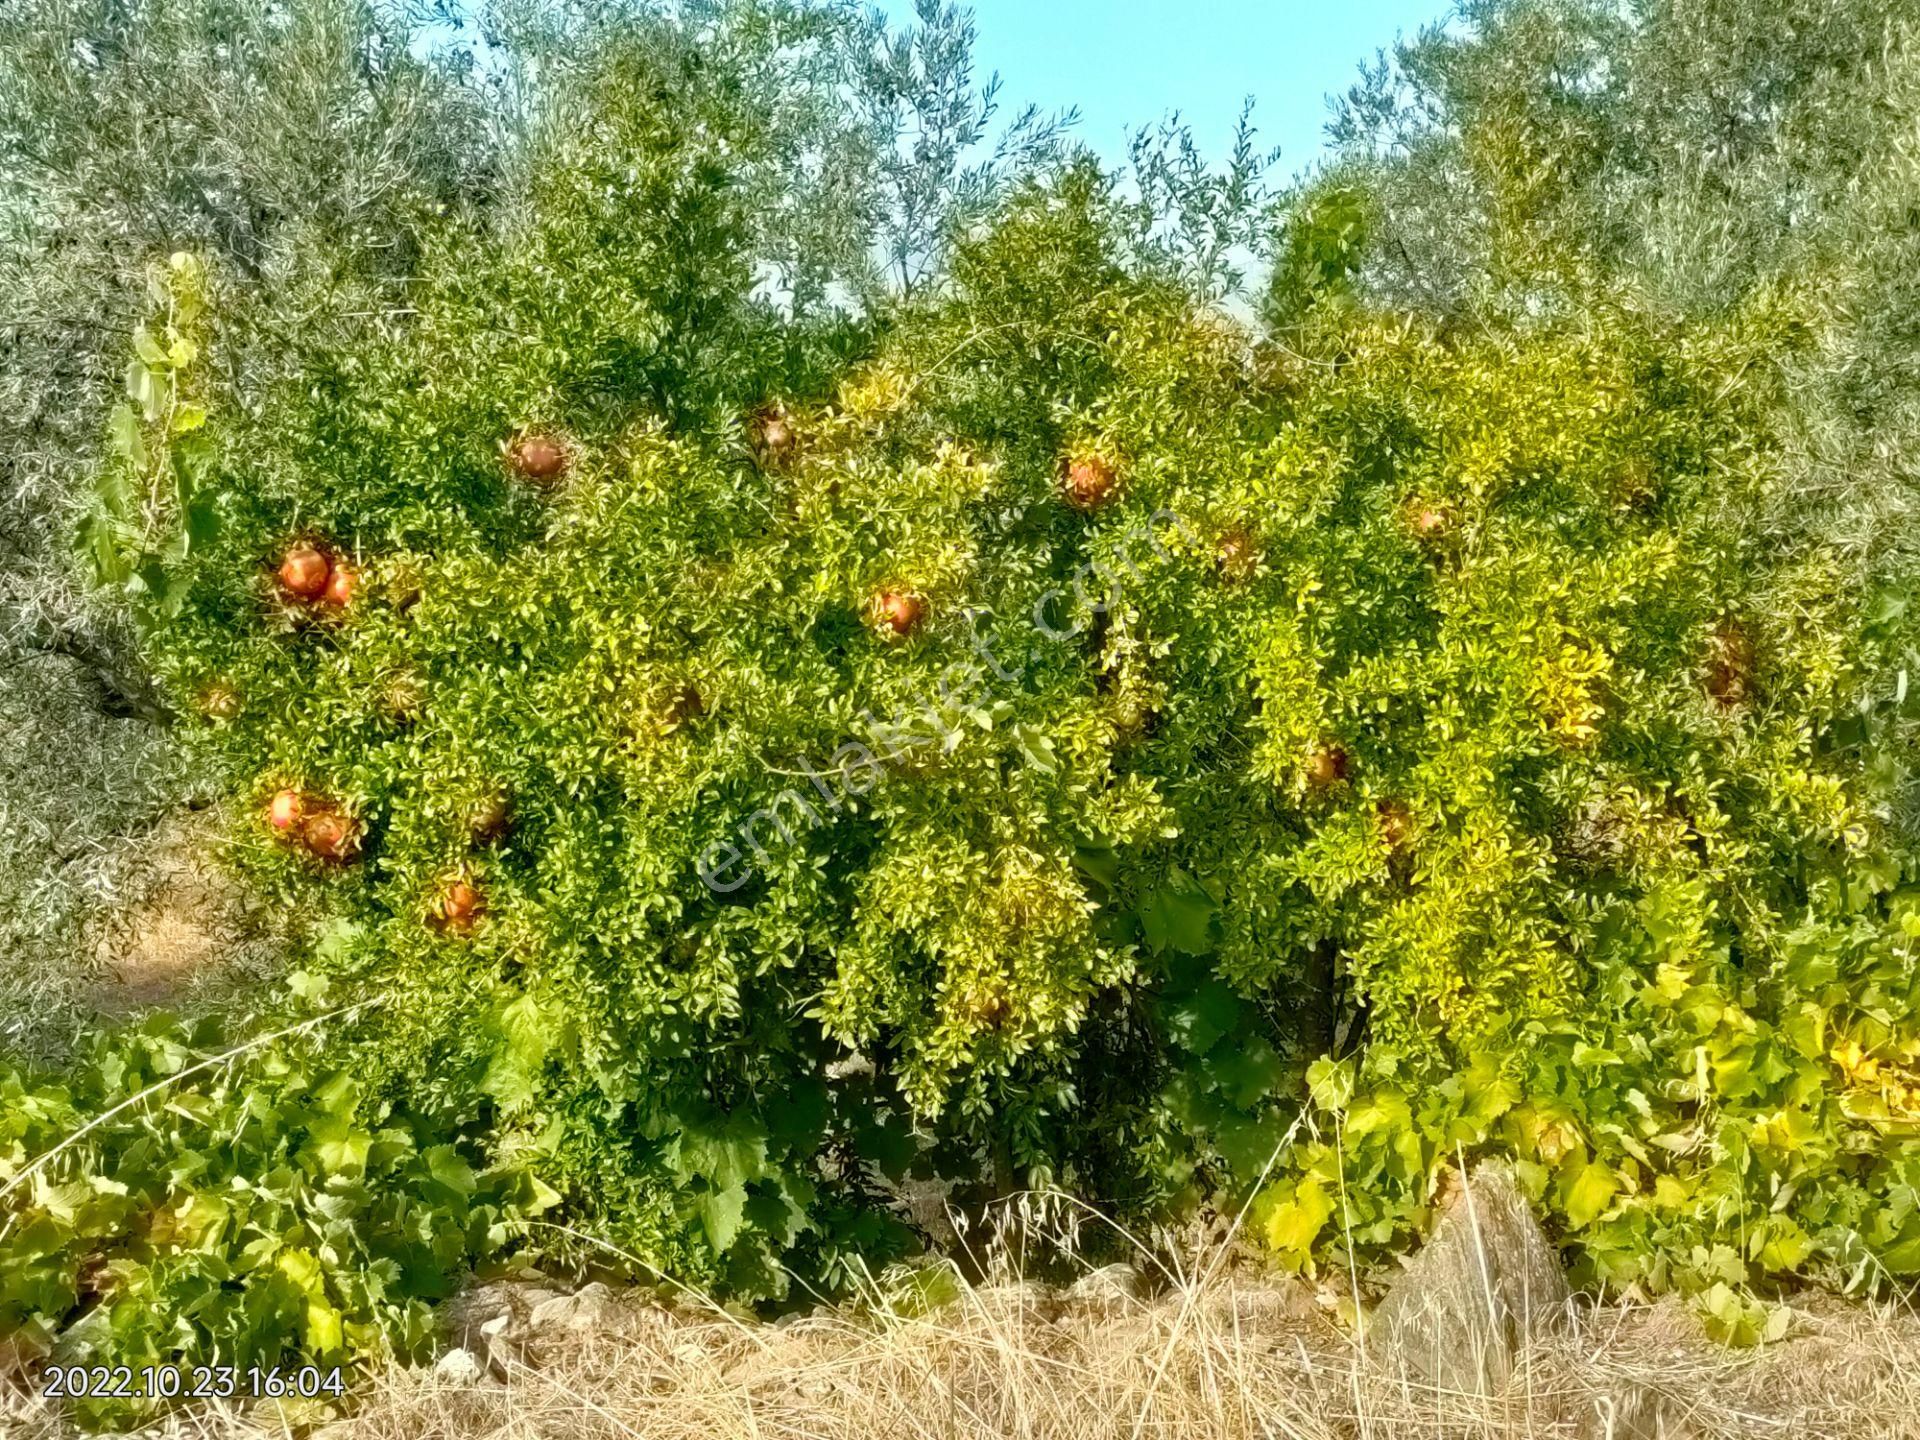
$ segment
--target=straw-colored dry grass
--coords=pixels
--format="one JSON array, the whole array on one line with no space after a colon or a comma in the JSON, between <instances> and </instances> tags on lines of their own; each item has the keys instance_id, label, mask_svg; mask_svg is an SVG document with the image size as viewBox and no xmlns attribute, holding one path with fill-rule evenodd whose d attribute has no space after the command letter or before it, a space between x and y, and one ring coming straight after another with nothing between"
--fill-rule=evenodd
<instances>
[{"instance_id":1,"label":"straw-colored dry grass","mask_svg":"<svg viewBox=\"0 0 1920 1440\"><path fill-rule=\"evenodd\" d=\"M1190 1437L1194 1440L1384 1440L1401 1437L1843 1437L1920 1436L1920 1319L1819 1297L1803 1304L1789 1339L1761 1351L1733 1352L1711 1344L1679 1303L1587 1307L1564 1331L1524 1352L1507 1391L1491 1396L1438 1393L1409 1384L1368 1361L1328 1310L1328 1296L1224 1265L1187 1271L1152 1298L1070 1299L1038 1285L1005 1280L958 1286L957 1297L920 1316L875 1303L772 1325L742 1321L712 1308L620 1298L586 1328L540 1327L494 1349L485 1373L458 1378L430 1369L388 1371L361 1390L351 1415L316 1431L316 1440L945 1440ZM169 1434L235 1440L296 1432L271 1416L200 1415L173 1421Z\"/></svg>"},{"instance_id":2,"label":"straw-colored dry grass","mask_svg":"<svg viewBox=\"0 0 1920 1440\"><path fill-rule=\"evenodd\" d=\"M1056 1310L1025 1287L969 1288L960 1302L928 1317L873 1323L826 1315L776 1330L637 1313L626 1327L503 1365L505 1379L452 1387L425 1372L387 1374L353 1419L329 1431L327 1440L603 1440L718 1440L733 1437L1093 1440L1113 1436L1326 1440L1336 1437L1701 1436L1855 1437L1920 1435L1920 1327L1862 1310L1828 1306L1806 1318L1800 1336L1761 1354L1735 1354L1711 1345L1678 1306L1610 1308L1589 1315L1576 1330L1527 1354L1509 1391L1493 1398L1425 1392L1369 1367L1342 1333L1304 1313L1300 1292L1226 1279L1199 1293L1173 1293L1152 1302Z\"/></svg>"}]
</instances>

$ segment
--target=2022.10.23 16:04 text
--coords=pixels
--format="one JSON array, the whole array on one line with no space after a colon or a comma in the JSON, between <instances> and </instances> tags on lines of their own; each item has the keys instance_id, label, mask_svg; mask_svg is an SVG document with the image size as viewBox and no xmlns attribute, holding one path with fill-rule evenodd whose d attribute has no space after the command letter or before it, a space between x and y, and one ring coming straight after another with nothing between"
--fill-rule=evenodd
<instances>
[{"instance_id":1,"label":"2022.10.23 16:04 text","mask_svg":"<svg viewBox=\"0 0 1920 1440\"><path fill-rule=\"evenodd\" d=\"M310 1366L284 1370L274 1367L192 1366L161 1365L141 1366L50 1366L42 1375L42 1396L51 1399L309 1399L342 1396L345 1387L339 1367L326 1369Z\"/></svg>"}]
</instances>

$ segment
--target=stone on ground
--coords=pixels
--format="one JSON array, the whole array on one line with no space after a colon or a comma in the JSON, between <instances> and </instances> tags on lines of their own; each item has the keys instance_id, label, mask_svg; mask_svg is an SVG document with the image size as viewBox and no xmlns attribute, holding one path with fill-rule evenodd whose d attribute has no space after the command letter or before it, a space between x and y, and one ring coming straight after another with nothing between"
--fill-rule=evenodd
<instances>
[{"instance_id":1,"label":"stone on ground","mask_svg":"<svg viewBox=\"0 0 1920 1440\"><path fill-rule=\"evenodd\" d=\"M1571 1293L1558 1257L1508 1170L1485 1164L1453 1195L1431 1237L1395 1281L1367 1324L1367 1347L1375 1363L1414 1384L1456 1394L1493 1395L1505 1389L1522 1348L1564 1319Z\"/></svg>"}]
</instances>

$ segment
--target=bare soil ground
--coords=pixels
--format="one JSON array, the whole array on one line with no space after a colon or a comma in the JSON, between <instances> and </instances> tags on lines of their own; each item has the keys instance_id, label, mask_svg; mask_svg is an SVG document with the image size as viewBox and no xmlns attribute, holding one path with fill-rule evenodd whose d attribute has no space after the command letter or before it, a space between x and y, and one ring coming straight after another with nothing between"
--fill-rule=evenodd
<instances>
[{"instance_id":1,"label":"bare soil ground","mask_svg":"<svg viewBox=\"0 0 1920 1440\"><path fill-rule=\"evenodd\" d=\"M98 1011L111 1015L182 1001L199 988L245 965L270 928L259 906L212 859L217 847L209 817L180 811L151 842L150 857L140 896L98 926L94 938L95 971L89 997Z\"/></svg>"}]
</instances>

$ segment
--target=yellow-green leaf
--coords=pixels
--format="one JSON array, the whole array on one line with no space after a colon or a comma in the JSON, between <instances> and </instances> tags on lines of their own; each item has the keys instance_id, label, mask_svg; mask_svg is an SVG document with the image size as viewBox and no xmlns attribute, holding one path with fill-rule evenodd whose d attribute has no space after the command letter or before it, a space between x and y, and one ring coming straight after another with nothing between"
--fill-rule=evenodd
<instances>
[{"instance_id":1,"label":"yellow-green leaf","mask_svg":"<svg viewBox=\"0 0 1920 1440\"><path fill-rule=\"evenodd\" d=\"M1575 1228L1584 1228L1604 1211L1620 1188L1619 1182L1611 1170L1603 1164L1593 1162L1586 1164L1565 1191L1564 1209L1570 1224Z\"/></svg>"}]
</instances>

